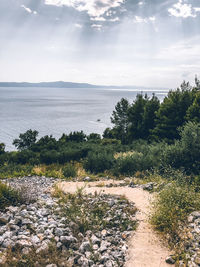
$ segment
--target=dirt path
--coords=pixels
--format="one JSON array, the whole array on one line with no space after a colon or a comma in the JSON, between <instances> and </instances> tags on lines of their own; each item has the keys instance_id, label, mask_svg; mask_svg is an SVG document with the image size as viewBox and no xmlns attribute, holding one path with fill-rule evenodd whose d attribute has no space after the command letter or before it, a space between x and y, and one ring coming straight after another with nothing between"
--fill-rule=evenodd
<instances>
[{"instance_id":1,"label":"dirt path","mask_svg":"<svg viewBox=\"0 0 200 267\"><path fill-rule=\"evenodd\" d=\"M173 265L168 265L165 261L166 257L169 256L170 252L161 242L156 234L152 229L150 225L147 220L148 218L149 206L152 195L140 188L118 187L113 187L109 188L105 187L94 187L99 183L103 186L102 182L94 182L90 183L78 182L63 182L59 184L59 188L66 192L74 193L78 188L85 186L86 193L103 192L110 194L124 195L129 201L134 202L139 211L138 211L136 216L138 220L139 224L137 229L132 236L129 241L129 246L128 259L126 263L125 267L160 267L175 266ZM104 185L110 183L108 180ZM111 183L120 183L118 182L114 181Z\"/></svg>"}]
</instances>

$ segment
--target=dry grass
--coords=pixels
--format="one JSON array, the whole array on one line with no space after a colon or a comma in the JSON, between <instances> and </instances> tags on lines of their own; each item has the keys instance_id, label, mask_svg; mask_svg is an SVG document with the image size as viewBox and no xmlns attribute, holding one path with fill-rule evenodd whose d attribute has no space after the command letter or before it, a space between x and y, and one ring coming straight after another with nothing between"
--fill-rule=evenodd
<instances>
[{"instance_id":1,"label":"dry grass","mask_svg":"<svg viewBox=\"0 0 200 267\"><path fill-rule=\"evenodd\" d=\"M46 166L35 166L32 171L37 175L40 176L44 173L46 172Z\"/></svg>"},{"instance_id":2,"label":"dry grass","mask_svg":"<svg viewBox=\"0 0 200 267\"><path fill-rule=\"evenodd\" d=\"M15 250L8 249L6 255L5 255L6 260L7 261L2 264L0 264L0 267L37 267L41 266L41 267L45 266L49 264L55 264L60 267L62 263L64 263L63 267L71 267L72 265L67 259L70 255L70 251L66 251L65 254L61 251L57 249L55 244L51 243L48 250L37 254L35 249L30 249L30 250L27 254L23 254L21 253L21 249L19 248L13 249Z\"/></svg>"},{"instance_id":3,"label":"dry grass","mask_svg":"<svg viewBox=\"0 0 200 267\"><path fill-rule=\"evenodd\" d=\"M31 174L34 175L40 176L53 177L60 178L64 178L62 170L62 167L61 166L56 164L51 164L53 165L40 165L33 167Z\"/></svg>"},{"instance_id":4,"label":"dry grass","mask_svg":"<svg viewBox=\"0 0 200 267\"><path fill-rule=\"evenodd\" d=\"M129 152L124 152L116 153L114 156L115 159L122 158L130 157L131 156L135 154L138 154L136 155L141 154L143 153L139 153L135 151L127 151Z\"/></svg>"},{"instance_id":5,"label":"dry grass","mask_svg":"<svg viewBox=\"0 0 200 267\"><path fill-rule=\"evenodd\" d=\"M76 163L75 166L77 170L77 174L79 178L86 177L87 175L87 173L83 167L81 163Z\"/></svg>"}]
</instances>

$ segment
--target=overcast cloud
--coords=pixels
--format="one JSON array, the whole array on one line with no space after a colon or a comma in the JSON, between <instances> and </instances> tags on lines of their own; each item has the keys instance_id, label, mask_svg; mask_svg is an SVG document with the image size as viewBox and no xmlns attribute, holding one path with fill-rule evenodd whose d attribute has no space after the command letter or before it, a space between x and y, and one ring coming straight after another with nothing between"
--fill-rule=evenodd
<instances>
[{"instance_id":1,"label":"overcast cloud","mask_svg":"<svg viewBox=\"0 0 200 267\"><path fill-rule=\"evenodd\" d=\"M200 0L69 0L0 0L0 81L29 81L33 82L62 80L66 81L85 82L96 84L137 85L167 87L177 87L183 79L193 81L195 74L199 74L200 58Z\"/></svg>"}]
</instances>

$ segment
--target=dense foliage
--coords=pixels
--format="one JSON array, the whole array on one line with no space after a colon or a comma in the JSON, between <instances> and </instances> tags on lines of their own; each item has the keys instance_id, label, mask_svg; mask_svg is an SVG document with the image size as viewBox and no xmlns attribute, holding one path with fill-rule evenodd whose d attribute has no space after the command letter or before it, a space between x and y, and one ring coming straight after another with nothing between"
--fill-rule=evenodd
<instances>
[{"instance_id":1,"label":"dense foliage","mask_svg":"<svg viewBox=\"0 0 200 267\"><path fill-rule=\"evenodd\" d=\"M171 143L175 139L180 139L178 127L183 126L187 121L200 122L200 91L199 82L196 78L194 87L191 87L189 83L183 82L177 90L169 92L161 104L159 100L154 94L151 99L146 95L140 94L139 93L131 105L124 97L117 104L111 118L111 122L115 125L112 129L105 129L104 136L108 138L115 138L120 140L124 143L132 143L133 140L142 139L151 141L154 140L159 141L164 140Z\"/></svg>"},{"instance_id":2,"label":"dense foliage","mask_svg":"<svg viewBox=\"0 0 200 267\"><path fill-rule=\"evenodd\" d=\"M64 134L57 140L52 136L47 135L38 139L38 132L30 129L26 132L19 135L19 138L12 142L19 151L5 152L5 145L0 142L0 177L19 176L38 173L42 174L41 170L45 168L48 173L54 176L63 177L73 177L77 175L77 170L74 163L78 162L84 167L85 171L96 174L106 172L111 175L133 175L138 171L143 172L155 169L161 173L166 169L170 167L183 170L185 173L197 175L200 173L200 84L196 78L194 87L184 82L176 91L170 91L161 104L158 98L154 94L150 99L147 95L139 94L131 105L124 97L117 104L111 116L111 121L114 126L112 129L108 128L104 131L103 137L96 133L92 133L88 136L81 131Z\"/></svg>"}]
</instances>

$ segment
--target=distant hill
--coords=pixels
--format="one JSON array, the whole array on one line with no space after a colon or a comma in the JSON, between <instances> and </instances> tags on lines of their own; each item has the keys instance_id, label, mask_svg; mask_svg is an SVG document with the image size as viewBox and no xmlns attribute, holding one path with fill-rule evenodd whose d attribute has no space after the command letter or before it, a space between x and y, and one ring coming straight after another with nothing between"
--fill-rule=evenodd
<instances>
[{"instance_id":1,"label":"distant hill","mask_svg":"<svg viewBox=\"0 0 200 267\"><path fill-rule=\"evenodd\" d=\"M69 82L58 81L54 82L43 82L37 83L19 82L0 82L0 87L40 87L65 88L98 88L99 86L89 84L85 83L77 83Z\"/></svg>"},{"instance_id":2,"label":"distant hill","mask_svg":"<svg viewBox=\"0 0 200 267\"><path fill-rule=\"evenodd\" d=\"M40 87L59 88L95 88L120 89L137 89L138 91L147 90L151 90L155 89L159 90L163 90L167 89L168 91L168 88L159 88L153 87L135 86L112 86L98 85L94 85L86 83L78 83L59 81L55 81L57 82L42 82L38 83L20 82L0 82L0 87Z\"/></svg>"}]
</instances>

